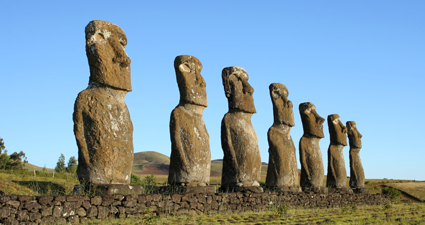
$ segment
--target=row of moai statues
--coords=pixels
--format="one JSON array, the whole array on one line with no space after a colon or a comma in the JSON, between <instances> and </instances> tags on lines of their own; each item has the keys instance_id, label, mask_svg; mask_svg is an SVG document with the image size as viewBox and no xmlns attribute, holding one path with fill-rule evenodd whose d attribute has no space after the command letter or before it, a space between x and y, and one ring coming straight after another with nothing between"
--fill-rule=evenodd
<instances>
[{"instance_id":1,"label":"row of moai statues","mask_svg":"<svg viewBox=\"0 0 425 225\"><path fill-rule=\"evenodd\" d=\"M88 88L78 94L74 108L74 131L79 151L78 177L81 183L102 186L107 192L112 193L123 191L137 193L141 189L129 187L134 150L133 145L133 126L124 99L128 91L132 91L130 72L130 60L125 51L127 39L122 29L115 24L105 21L96 20L90 22L85 29L86 37L86 51L90 68L90 78ZM196 57L185 55L175 57L174 65L180 94L180 101L177 107L172 111L170 121L171 155L168 182L172 185L194 191L216 192L215 187L210 185L211 153L208 134L203 118L203 111L207 106L206 84L201 74L202 64ZM240 191L247 190L260 193L261 159L257 136L251 122L251 117L256 111L253 98L254 89L248 82L248 74L242 67L227 67L222 70L222 78L225 94L228 100L229 111L224 116L221 127L221 140L224 156L221 188L225 191ZM268 132L269 150L269 164L265 186L282 190L299 191L295 147L290 134L290 129L295 125L292 107L292 102L288 100L288 89L282 84L274 83L269 86L273 106L274 122ZM322 124L325 120L317 114L315 107L312 103L302 103L299 108L305 133L300 141L301 181L300 186L306 190L320 190L323 185L324 171L319 142L324 136ZM347 145L345 135L347 129L342 124L337 114L328 116L331 143L329 148L328 187L339 188L345 187L346 174L342 148ZM354 122L347 122L348 132L350 143L351 188L362 188L364 184L364 174L359 155L361 144L360 136Z\"/></svg>"}]
</instances>

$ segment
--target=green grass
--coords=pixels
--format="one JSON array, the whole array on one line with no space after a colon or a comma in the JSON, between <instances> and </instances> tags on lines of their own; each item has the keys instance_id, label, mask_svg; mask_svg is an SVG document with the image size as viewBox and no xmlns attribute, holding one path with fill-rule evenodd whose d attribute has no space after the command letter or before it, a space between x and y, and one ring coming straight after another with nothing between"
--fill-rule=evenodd
<instances>
[{"instance_id":1,"label":"green grass","mask_svg":"<svg viewBox=\"0 0 425 225\"><path fill-rule=\"evenodd\" d=\"M181 216L169 216L158 218L151 214L145 214L139 219L126 219L122 220L116 219L102 220L94 220L85 224L167 224L171 225L178 224L315 224L317 223L330 224L421 224L425 223L425 204L420 203L410 204L393 204L373 206L354 206L338 208L324 209L317 208L313 209L295 208L286 208L282 210L276 209L264 212L244 212L236 214L219 213L212 215L205 215L189 216L185 215Z\"/></svg>"},{"instance_id":2,"label":"green grass","mask_svg":"<svg viewBox=\"0 0 425 225\"><path fill-rule=\"evenodd\" d=\"M79 183L75 174L61 174L55 173L53 178L53 173L37 172L35 177L33 171L23 170L16 171L4 170L0 170L0 190L2 191L7 195L15 194L18 195L30 195L34 196L47 195L68 195L73 193L74 185L79 184Z\"/></svg>"}]
</instances>

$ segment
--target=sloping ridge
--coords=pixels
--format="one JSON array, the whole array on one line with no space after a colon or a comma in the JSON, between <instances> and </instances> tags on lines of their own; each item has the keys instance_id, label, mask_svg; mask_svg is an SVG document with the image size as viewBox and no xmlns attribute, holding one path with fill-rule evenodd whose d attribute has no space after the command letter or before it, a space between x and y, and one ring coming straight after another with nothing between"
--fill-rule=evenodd
<instances>
[{"instance_id":1,"label":"sloping ridge","mask_svg":"<svg viewBox=\"0 0 425 225\"><path fill-rule=\"evenodd\" d=\"M153 151L147 151L143 152L134 153L134 158L132 170L132 173L140 175L168 175L168 173L170 162L170 158L163 154ZM216 159L211 161L211 169L210 176L221 176L222 172L222 167L223 159ZM264 176L267 171L267 163L263 162L262 165L262 173Z\"/></svg>"},{"instance_id":2,"label":"sloping ridge","mask_svg":"<svg viewBox=\"0 0 425 225\"><path fill-rule=\"evenodd\" d=\"M159 175L168 175L169 166L170 162L170 158L167 156L163 154L153 151L144 151L146 152L142 152L134 153L134 158L133 162L132 173L140 175L152 175L150 174Z\"/></svg>"}]
</instances>

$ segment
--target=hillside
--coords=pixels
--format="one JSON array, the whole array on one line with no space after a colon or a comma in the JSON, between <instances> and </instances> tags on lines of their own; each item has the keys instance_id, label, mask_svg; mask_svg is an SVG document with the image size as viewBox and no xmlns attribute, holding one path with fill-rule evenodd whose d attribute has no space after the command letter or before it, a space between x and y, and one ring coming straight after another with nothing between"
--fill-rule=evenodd
<instances>
[{"instance_id":1,"label":"hillside","mask_svg":"<svg viewBox=\"0 0 425 225\"><path fill-rule=\"evenodd\" d=\"M36 170L37 171L43 171L43 167L39 167L35 165L29 163L25 163L24 166L24 168L30 171ZM53 173L54 169L46 168L46 172Z\"/></svg>"},{"instance_id":2,"label":"hillside","mask_svg":"<svg viewBox=\"0 0 425 225\"><path fill-rule=\"evenodd\" d=\"M170 158L167 156L163 154L153 151L144 151L146 152L142 152L134 153L134 159L133 163L132 172L133 174L144 175L152 175L150 174L159 175L168 175L169 166L170 162Z\"/></svg>"},{"instance_id":3,"label":"hillside","mask_svg":"<svg viewBox=\"0 0 425 225\"><path fill-rule=\"evenodd\" d=\"M132 172L133 174L144 175L150 175L152 174L157 175L168 175L169 166L170 162L170 158L163 154L153 151L146 151L142 152L134 153L134 158ZM210 176L221 176L222 172L222 167L223 159L216 159L211 161L211 171ZM263 161L261 170L262 172L262 176L265 176L267 172L268 164Z\"/></svg>"}]
</instances>

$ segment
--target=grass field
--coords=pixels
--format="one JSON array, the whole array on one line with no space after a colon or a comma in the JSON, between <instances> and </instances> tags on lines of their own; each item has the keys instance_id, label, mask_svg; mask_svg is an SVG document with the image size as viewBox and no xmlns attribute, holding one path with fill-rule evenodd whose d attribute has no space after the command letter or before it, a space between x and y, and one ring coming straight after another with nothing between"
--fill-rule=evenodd
<instances>
[{"instance_id":1,"label":"grass field","mask_svg":"<svg viewBox=\"0 0 425 225\"><path fill-rule=\"evenodd\" d=\"M319 209L321 208L312 209L281 207L277 209L265 212L255 213L246 212L237 214L224 214L189 216L171 216L158 218L148 214L144 215L141 219L130 219L120 220L116 219L103 221L97 220L91 221L85 224L157 224L161 225L188 224L425 224L425 204L421 203L411 203L407 204L390 204L374 206L355 206L327 209Z\"/></svg>"},{"instance_id":2,"label":"grass field","mask_svg":"<svg viewBox=\"0 0 425 225\"><path fill-rule=\"evenodd\" d=\"M385 185L391 186L410 194L411 195L423 201L425 201L425 182L401 182L399 183L388 183Z\"/></svg>"},{"instance_id":3,"label":"grass field","mask_svg":"<svg viewBox=\"0 0 425 225\"><path fill-rule=\"evenodd\" d=\"M69 195L73 193L74 185L79 184L79 183L75 174L57 174L50 173L36 172L35 177L33 171L24 170L18 171L0 170L0 190L4 192L7 195L15 194L18 195L30 195L34 196L47 195Z\"/></svg>"}]
</instances>

